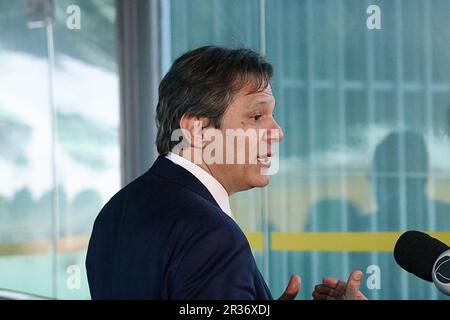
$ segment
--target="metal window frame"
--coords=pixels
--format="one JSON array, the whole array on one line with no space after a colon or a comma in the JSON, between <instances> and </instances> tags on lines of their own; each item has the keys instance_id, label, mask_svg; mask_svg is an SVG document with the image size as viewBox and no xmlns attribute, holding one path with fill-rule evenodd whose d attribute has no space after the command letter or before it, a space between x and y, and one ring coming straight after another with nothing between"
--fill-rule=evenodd
<instances>
[{"instance_id":1,"label":"metal window frame","mask_svg":"<svg viewBox=\"0 0 450 320\"><path fill-rule=\"evenodd\" d=\"M155 120L158 97L158 87L162 73L161 19L160 0L116 0L117 15L120 88L120 147L121 169L121 184L125 185L144 173L150 166L157 156L155 143L156 137L156 127Z\"/></svg>"}]
</instances>

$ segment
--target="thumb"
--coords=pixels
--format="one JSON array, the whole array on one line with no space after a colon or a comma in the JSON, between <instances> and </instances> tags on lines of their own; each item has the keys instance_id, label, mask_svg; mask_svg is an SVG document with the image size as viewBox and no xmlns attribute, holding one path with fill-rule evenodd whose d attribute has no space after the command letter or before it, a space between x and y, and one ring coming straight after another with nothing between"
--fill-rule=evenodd
<instances>
[{"instance_id":1,"label":"thumb","mask_svg":"<svg viewBox=\"0 0 450 320\"><path fill-rule=\"evenodd\" d=\"M358 296L360 287L361 287L362 278L363 274L360 270L356 270L351 273L351 274L348 279L347 284L345 295L345 298L349 300L356 300Z\"/></svg>"},{"instance_id":2,"label":"thumb","mask_svg":"<svg viewBox=\"0 0 450 320\"><path fill-rule=\"evenodd\" d=\"M301 280L300 276L293 274L290 279L288 285L286 289L279 299L280 300L294 300L300 290L301 286Z\"/></svg>"}]
</instances>

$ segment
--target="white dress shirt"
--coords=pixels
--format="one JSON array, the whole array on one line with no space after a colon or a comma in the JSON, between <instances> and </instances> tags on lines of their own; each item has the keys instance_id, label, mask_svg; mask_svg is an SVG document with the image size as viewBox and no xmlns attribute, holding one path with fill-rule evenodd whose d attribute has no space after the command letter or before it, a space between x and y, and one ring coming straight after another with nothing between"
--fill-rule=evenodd
<instances>
[{"instance_id":1,"label":"white dress shirt","mask_svg":"<svg viewBox=\"0 0 450 320\"><path fill-rule=\"evenodd\" d=\"M174 153L169 152L166 158L170 160L174 163L182 167L188 171L196 177L208 190L211 194L222 210L224 212L231 217L234 218L230 207L228 194L222 185L211 175L206 171L192 162Z\"/></svg>"}]
</instances>

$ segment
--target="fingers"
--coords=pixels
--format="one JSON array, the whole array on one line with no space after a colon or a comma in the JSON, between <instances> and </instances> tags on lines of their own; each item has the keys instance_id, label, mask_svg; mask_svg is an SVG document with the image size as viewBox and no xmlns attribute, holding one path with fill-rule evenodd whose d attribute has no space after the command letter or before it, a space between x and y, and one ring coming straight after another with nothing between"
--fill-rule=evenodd
<instances>
[{"instance_id":1,"label":"fingers","mask_svg":"<svg viewBox=\"0 0 450 320\"><path fill-rule=\"evenodd\" d=\"M328 277L323 278L323 283L315 286L313 294L313 298L317 300L336 300L345 299L346 291L347 287L347 283L334 278Z\"/></svg>"},{"instance_id":2,"label":"fingers","mask_svg":"<svg viewBox=\"0 0 450 320\"><path fill-rule=\"evenodd\" d=\"M334 289L338 285L339 281L339 280L334 278L328 277L324 277L322 283Z\"/></svg>"},{"instance_id":3,"label":"fingers","mask_svg":"<svg viewBox=\"0 0 450 320\"><path fill-rule=\"evenodd\" d=\"M314 291L319 293L322 294L328 294L332 289L333 291L333 289L325 285L316 285L314 289Z\"/></svg>"},{"instance_id":4,"label":"fingers","mask_svg":"<svg viewBox=\"0 0 450 320\"><path fill-rule=\"evenodd\" d=\"M312 294L313 300L338 300L339 298L339 297L337 298L328 294L322 294L317 291L314 291Z\"/></svg>"},{"instance_id":5,"label":"fingers","mask_svg":"<svg viewBox=\"0 0 450 320\"><path fill-rule=\"evenodd\" d=\"M333 278L329 277L325 277L324 279L323 277L323 285L327 286L337 291L343 295L345 292L347 284L344 282L340 280Z\"/></svg>"},{"instance_id":6,"label":"fingers","mask_svg":"<svg viewBox=\"0 0 450 320\"><path fill-rule=\"evenodd\" d=\"M322 284L316 285L312 294L314 300L338 300L342 299L351 300L368 300L359 290L361 286L363 274L360 270L354 270L349 277L347 283L334 278L329 277L325 277Z\"/></svg>"},{"instance_id":7,"label":"fingers","mask_svg":"<svg viewBox=\"0 0 450 320\"><path fill-rule=\"evenodd\" d=\"M301 280L300 276L292 274L287 287L287 288L279 299L280 300L294 300L300 290L301 286Z\"/></svg>"},{"instance_id":8,"label":"fingers","mask_svg":"<svg viewBox=\"0 0 450 320\"><path fill-rule=\"evenodd\" d=\"M359 290L361 286L362 278L363 273L359 270L354 270L351 274L348 279L347 283L347 287L345 291L345 298L347 299L351 299L355 300L358 299L358 295L360 294Z\"/></svg>"},{"instance_id":9,"label":"fingers","mask_svg":"<svg viewBox=\"0 0 450 320\"><path fill-rule=\"evenodd\" d=\"M359 292L357 296L357 300L368 300L368 299L365 295L360 292Z\"/></svg>"},{"instance_id":10,"label":"fingers","mask_svg":"<svg viewBox=\"0 0 450 320\"><path fill-rule=\"evenodd\" d=\"M315 293L317 295L322 295L326 296L330 298L336 299L340 299L345 294L345 290L337 290L329 287L329 286L321 284L322 285L316 285L314 289L313 294Z\"/></svg>"},{"instance_id":11,"label":"fingers","mask_svg":"<svg viewBox=\"0 0 450 320\"><path fill-rule=\"evenodd\" d=\"M316 291L315 290L312 294L313 300L328 300L329 296L325 294L321 294Z\"/></svg>"}]
</instances>

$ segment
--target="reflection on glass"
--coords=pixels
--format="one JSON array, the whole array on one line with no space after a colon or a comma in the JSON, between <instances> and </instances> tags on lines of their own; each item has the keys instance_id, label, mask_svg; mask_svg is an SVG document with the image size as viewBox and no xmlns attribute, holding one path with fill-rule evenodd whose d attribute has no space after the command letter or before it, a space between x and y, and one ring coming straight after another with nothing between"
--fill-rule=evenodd
<instances>
[{"instance_id":1,"label":"reflection on glass","mask_svg":"<svg viewBox=\"0 0 450 320\"><path fill-rule=\"evenodd\" d=\"M0 287L60 298L90 298L84 268L84 260L87 241L95 218L103 204L118 189L120 184L118 127L119 119L115 40L115 2L111 0L101 1L53 1L53 44L46 31L48 11L34 14L31 21L27 13L52 4L48 1L0 1L0 82L2 86L0 99L0 196ZM81 30L71 30L66 27L68 5L79 6L81 13ZM80 286L70 286L71 276L79 276ZM55 56L53 74L50 67L53 62L49 57ZM78 274L71 272L73 265L79 270Z\"/></svg>"},{"instance_id":2,"label":"reflection on glass","mask_svg":"<svg viewBox=\"0 0 450 320\"><path fill-rule=\"evenodd\" d=\"M381 0L377 2L382 11L382 27L379 31L366 29L366 2L357 0L265 0L265 19L261 20L258 4L249 8L247 4L235 3L230 11L214 12L214 8L226 5L228 0L194 1L191 6L182 8L181 1L172 0L171 4L172 58L191 48L203 44L218 44L235 45L230 36L236 29L223 22L227 17L241 21L264 21L250 37L241 37L242 45L256 48L261 34L265 34L267 58L274 64L275 74L272 84L277 103L275 116L285 132L285 139L280 146L281 160L280 172L272 179L267 193L262 193L262 199L249 199L252 193L235 196L231 205L242 227L257 230L248 222L263 217L254 204L257 200L269 208L270 221L261 221L273 232L366 232L399 231L409 228L449 231L448 218L450 172L449 153L450 148L448 112L450 104L448 76L450 50L442 38L450 26L443 13L450 11L450 3L443 1L397 1ZM371 298L441 298L429 284L418 281L392 264L392 254L388 252L353 252L350 247L348 252L311 252L272 250L268 253L269 263L261 265L274 295L281 293L290 274L295 271L303 276L302 298L308 299L314 285L327 275L343 278L356 266L366 272L371 265L380 266L381 287L363 290ZM253 29L242 26L243 33ZM376 160L385 157L386 161Z\"/></svg>"},{"instance_id":3,"label":"reflection on glass","mask_svg":"<svg viewBox=\"0 0 450 320\"><path fill-rule=\"evenodd\" d=\"M270 232L363 232L402 231L408 228L449 231L450 141L450 50L448 45L450 1L377 0L382 12L382 30L366 29L366 2L358 0L268 0L264 1L216 0L163 0L169 31L163 41L171 56L163 56L165 66L182 53L199 45L214 44L249 47L258 50L265 44L266 54L275 67L273 90L277 100L276 117L285 132L285 139L280 146L281 165L279 174L273 177L267 191L255 190L232 197L232 208L243 229L265 240L264 250L254 252L275 297L281 293L291 273L300 273L303 279L301 298L308 299L314 285L325 275L344 278L357 266L365 272L370 265L380 266L382 287L362 290L371 298L443 298L432 286L402 272L393 262L391 252L339 252L271 250ZM84 269L85 246L93 220L104 202L119 188L118 137L118 92L116 62L115 7L113 0L83 1L54 0L54 25L55 69L53 86L49 88L47 40L45 28L27 29L26 0L0 2L0 161L0 286L59 297L88 298ZM68 30L66 24L68 5L78 5L82 13L81 30ZM81 266L81 289L72 291L66 284L71 266ZM58 216L58 240L53 238L51 219L55 212ZM53 110L49 103L49 89L54 99ZM53 243L56 249L56 256L50 249ZM52 118L57 126L52 130Z\"/></svg>"}]
</instances>

